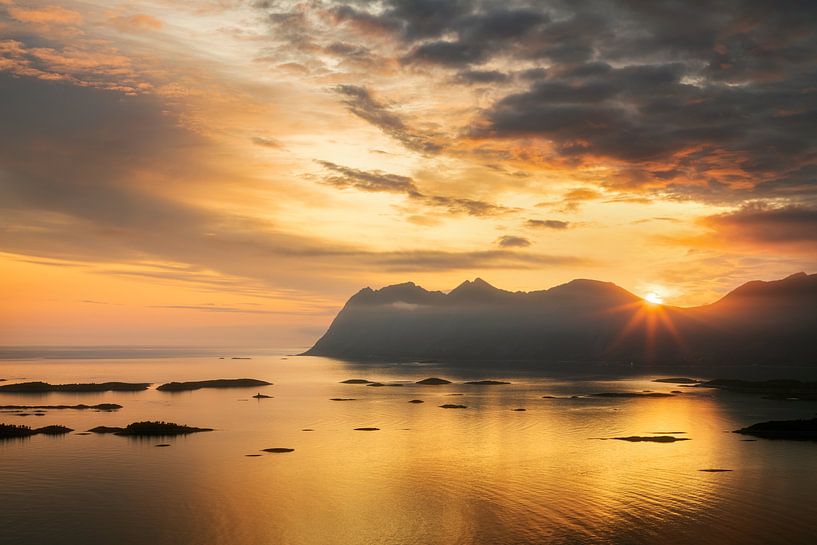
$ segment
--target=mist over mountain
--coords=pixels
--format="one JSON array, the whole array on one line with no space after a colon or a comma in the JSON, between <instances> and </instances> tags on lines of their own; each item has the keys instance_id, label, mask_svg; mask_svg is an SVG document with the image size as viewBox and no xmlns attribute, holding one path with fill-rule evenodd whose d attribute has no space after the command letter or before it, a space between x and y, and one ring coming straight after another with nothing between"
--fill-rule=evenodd
<instances>
[{"instance_id":1,"label":"mist over mountain","mask_svg":"<svg viewBox=\"0 0 817 545\"><path fill-rule=\"evenodd\" d=\"M579 279L546 290L516 293L497 288L480 279L464 282L449 293L429 291L410 282L373 290L367 287L351 297L324 335L304 354L354 360L439 361L617 362L725 365L817 364L817 274L799 273L778 281L746 283L712 304L687 308L651 304L613 283Z\"/></svg>"}]
</instances>

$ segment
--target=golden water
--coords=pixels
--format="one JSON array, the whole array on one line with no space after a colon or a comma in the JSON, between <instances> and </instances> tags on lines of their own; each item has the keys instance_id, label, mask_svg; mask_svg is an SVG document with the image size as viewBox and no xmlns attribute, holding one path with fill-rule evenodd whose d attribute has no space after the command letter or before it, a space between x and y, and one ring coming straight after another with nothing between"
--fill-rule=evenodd
<instances>
[{"instance_id":1,"label":"golden water","mask_svg":"<svg viewBox=\"0 0 817 545\"><path fill-rule=\"evenodd\" d=\"M731 544L811 544L817 541L817 442L751 441L729 431L763 419L809 417L817 410L817 403L773 401L708 390L684 389L685 394L666 399L542 399L543 395L571 396L604 391L670 391L678 386L650 382L651 377L611 381L570 381L514 375L509 386L417 386L410 382L429 376L445 376L455 381L482 377L419 366L359 368L328 359L288 357L270 353L247 360L220 360L213 356L125 359L0 360L0 378L67 382L199 380L251 376L276 383L259 389L202 390L172 394L151 390L133 393L18 395L0 394L0 404L121 403L125 408L113 413L55 410L42 417L0 414L0 422L40 426L59 423L81 431L99 425L123 425L137 420L158 419L217 429L213 432L160 440L76 434L0 442L0 543L20 545L77 544L148 545L369 544ZM670 444L632 443L600 438L681 431L692 440ZM403 388L376 388L338 383L347 378L408 382ZM295 448L293 453L245 457L270 446ZM466 404L466 410L439 409L442 403ZM250 398L258 390L275 398L260 400ZM724 473L700 472L710 468L733 469ZM351 397L357 401L332 402L331 397ZM353 431L358 427L379 427L375 432Z\"/></svg>"}]
</instances>

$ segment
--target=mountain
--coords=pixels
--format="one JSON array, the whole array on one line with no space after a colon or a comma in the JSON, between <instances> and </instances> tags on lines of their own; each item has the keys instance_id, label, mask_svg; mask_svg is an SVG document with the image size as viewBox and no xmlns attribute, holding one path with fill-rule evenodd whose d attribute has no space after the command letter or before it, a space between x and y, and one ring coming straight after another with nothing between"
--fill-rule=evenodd
<instances>
[{"instance_id":1,"label":"mountain","mask_svg":"<svg viewBox=\"0 0 817 545\"><path fill-rule=\"evenodd\" d=\"M410 282L373 290L367 287L351 297L324 335L304 355L326 356L351 360L536 361L708 363L713 364L817 364L817 274L798 273L781 280L769 282L755 281L744 284L713 304L686 308L651 304L610 282L579 279L543 291L512 292L496 288L480 278L464 282L448 293L429 291Z\"/></svg>"}]
</instances>

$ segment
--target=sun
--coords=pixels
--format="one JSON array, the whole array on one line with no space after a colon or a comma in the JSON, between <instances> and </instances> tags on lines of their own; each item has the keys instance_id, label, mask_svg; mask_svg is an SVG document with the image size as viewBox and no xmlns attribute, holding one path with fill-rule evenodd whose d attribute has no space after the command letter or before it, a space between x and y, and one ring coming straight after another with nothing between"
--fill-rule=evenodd
<instances>
[{"instance_id":1,"label":"sun","mask_svg":"<svg viewBox=\"0 0 817 545\"><path fill-rule=\"evenodd\" d=\"M655 305L659 305L663 304L663 298L658 293L654 292L648 292L644 298L648 303Z\"/></svg>"}]
</instances>

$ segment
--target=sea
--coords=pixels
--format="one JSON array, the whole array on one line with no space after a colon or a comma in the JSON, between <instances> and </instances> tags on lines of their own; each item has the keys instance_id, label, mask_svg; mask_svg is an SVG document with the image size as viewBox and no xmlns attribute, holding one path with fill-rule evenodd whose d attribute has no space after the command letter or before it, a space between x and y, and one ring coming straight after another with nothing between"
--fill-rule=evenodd
<instances>
[{"instance_id":1,"label":"sea","mask_svg":"<svg viewBox=\"0 0 817 545\"><path fill-rule=\"evenodd\" d=\"M513 371L499 363L490 371L448 367L437 363L384 363L363 365L326 358L296 356L297 350L94 348L0 350L0 385L41 380L55 384L115 381L152 383L148 390L133 392L20 394L0 393L0 405L121 404L118 411L50 409L40 416L2 409L0 423L32 426L63 425L75 430L71 434L0 441L0 543L4 545L349 545L514 544L811 545L817 542L817 442L756 439L732 432L758 421L815 417L817 402L772 399L693 386L653 382L660 374L629 376L546 376L533 370ZM140 438L82 433L96 426L122 426L149 419L210 428L214 431L167 438ZM264 387L165 392L156 389L162 382L254 377L274 383ZM671 393L671 397L612 398L591 396L603 392ZM622 441L618 437L661 435L685 439L670 443ZM382 388L341 382L356 378L403 386ZM452 384L418 386L417 380L440 376ZM463 382L486 379L510 382L502 385L468 385ZM265 453L266 448L295 449L284 453ZM467 408L441 408L448 403Z\"/></svg>"}]
</instances>

